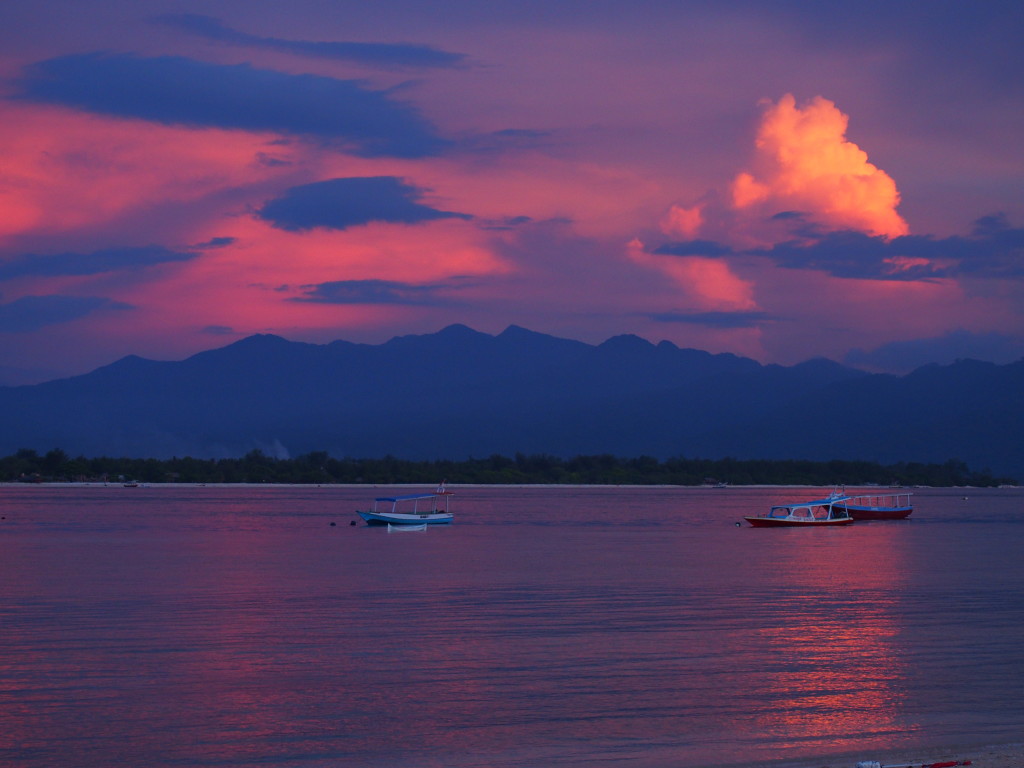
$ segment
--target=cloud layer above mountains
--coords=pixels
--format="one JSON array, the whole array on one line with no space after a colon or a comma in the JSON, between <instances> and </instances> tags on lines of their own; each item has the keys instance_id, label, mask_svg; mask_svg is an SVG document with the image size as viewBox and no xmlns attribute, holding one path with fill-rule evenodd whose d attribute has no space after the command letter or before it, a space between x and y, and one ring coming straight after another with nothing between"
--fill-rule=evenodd
<instances>
[{"instance_id":1,"label":"cloud layer above mountains","mask_svg":"<svg viewBox=\"0 0 1024 768\"><path fill-rule=\"evenodd\" d=\"M724 10L719 4L642 2L629 9L611 4L443 1L428 8L402 0L352 7L298 0L285 10L227 1L213 15L189 14L163 0L143 0L131 6L100 0L58 29L50 22L64 7L55 0L0 10L4 118L0 128L0 343L8 383L89 370L126 354L176 358L253 333L271 332L302 341L371 341L463 323L493 334L512 324L593 343L623 333L787 364L822 355L880 370L899 370L903 359L1024 356L1024 149L1022 18L1016 5L998 2L973 8L969 18L952 7L924 3L796 6L747 0Z\"/></svg>"}]
</instances>

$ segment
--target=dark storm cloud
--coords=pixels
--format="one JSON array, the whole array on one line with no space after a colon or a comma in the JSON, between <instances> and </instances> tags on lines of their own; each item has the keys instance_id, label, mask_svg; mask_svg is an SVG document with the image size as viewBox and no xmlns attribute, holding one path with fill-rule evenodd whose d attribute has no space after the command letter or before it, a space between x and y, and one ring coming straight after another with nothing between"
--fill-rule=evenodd
<instances>
[{"instance_id":1,"label":"dark storm cloud","mask_svg":"<svg viewBox=\"0 0 1024 768\"><path fill-rule=\"evenodd\" d=\"M438 153L445 144L414 108L392 99L387 92L371 90L359 82L308 74L298 75L254 68L247 64L224 66L178 57L146 58L132 55L89 53L49 59L27 67L22 78L16 82L17 96L25 100L57 104L103 114L197 127L283 132L351 143L362 156L422 157Z\"/></svg>"},{"instance_id":2,"label":"dark storm cloud","mask_svg":"<svg viewBox=\"0 0 1024 768\"><path fill-rule=\"evenodd\" d=\"M722 256L731 254L732 250L727 246L707 240L695 240L689 241L668 243L661 245L652 252L661 255L690 256Z\"/></svg>"},{"instance_id":3,"label":"dark storm cloud","mask_svg":"<svg viewBox=\"0 0 1024 768\"><path fill-rule=\"evenodd\" d=\"M46 326L68 322L81 318L100 310L119 310L132 309L133 306L102 297L72 296L60 295L46 295L42 296L26 296L8 303L0 304L0 332L9 333L27 333L35 331Z\"/></svg>"},{"instance_id":4,"label":"dark storm cloud","mask_svg":"<svg viewBox=\"0 0 1024 768\"><path fill-rule=\"evenodd\" d=\"M228 237L223 236L219 237L215 237L206 242L195 245L194 248L199 249L213 249L226 247L235 243L237 239L233 237Z\"/></svg>"},{"instance_id":5,"label":"dark storm cloud","mask_svg":"<svg viewBox=\"0 0 1024 768\"><path fill-rule=\"evenodd\" d=\"M281 197L268 202L256 213L260 218L269 222L276 228L292 231L300 231L320 227L340 230L372 222L383 222L413 224L437 219L452 218L471 219L469 215L438 210L416 202L421 193L420 189L391 176L332 179L291 188Z\"/></svg>"},{"instance_id":6,"label":"dark storm cloud","mask_svg":"<svg viewBox=\"0 0 1024 768\"><path fill-rule=\"evenodd\" d=\"M248 34L226 26L220 19L204 15L183 13L157 16L153 20L217 42L256 48L286 52L303 56L343 60L384 69L433 68L452 68L464 64L466 56L437 49L430 46L406 43L326 42L292 40Z\"/></svg>"},{"instance_id":7,"label":"dark storm cloud","mask_svg":"<svg viewBox=\"0 0 1024 768\"><path fill-rule=\"evenodd\" d=\"M430 306L446 305L452 303L437 294L447 286L433 285L418 285L382 280L352 280L328 282L305 287L306 295L291 301L336 304L376 304Z\"/></svg>"},{"instance_id":8,"label":"dark storm cloud","mask_svg":"<svg viewBox=\"0 0 1024 768\"><path fill-rule=\"evenodd\" d=\"M751 311L731 312L717 311L715 312L689 313L655 313L648 315L651 319L659 322L692 324L711 328L732 329L756 327L770 319L769 314L762 312Z\"/></svg>"},{"instance_id":9,"label":"dark storm cloud","mask_svg":"<svg viewBox=\"0 0 1024 768\"><path fill-rule=\"evenodd\" d=\"M893 280L908 280L968 276L987 278L1018 278L1024 276L1024 229L1011 228L1004 217L997 215L978 220L971 235L964 237L935 238L930 236L909 235L888 239L850 231L829 233L810 244L789 242L776 245L769 249L750 253L767 257L783 267L820 270L839 277Z\"/></svg>"},{"instance_id":10,"label":"dark storm cloud","mask_svg":"<svg viewBox=\"0 0 1024 768\"><path fill-rule=\"evenodd\" d=\"M792 241L777 244L768 249L750 251L751 254L765 257L782 267L820 271L839 277L865 279L912 280L944 276L932 263L910 266L895 273L891 261L894 257L913 258L927 258L919 254L932 242L928 238L913 236L895 238L891 241L853 231L829 232L814 242Z\"/></svg>"},{"instance_id":11,"label":"dark storm cloud","mask_svg":"<svg viewBox=\"0 0 1024 768\"><path fill-rule=\"evenodd\" d=\"M724 245L706 241L670 242L654 248L652 253L664 255L717 257L733 255L755 256L765 258L782 267L818 271L845 278L905 281L928 279L964 277L993 278L1024 278L1024 229L1011 227L1002 213L977 220L970 235L941 238L918 235L907 235L889 239L853 231L824 232L803 224L799 214L786 214L798 224L800 238L762 249L734 251Z\"/></svg>"},{"instance_id":12,"label":"dark storm cloud","mask_svg":"<svg viewBox=\"0 0 1024 768\"><path fill-rule=\"evenodd\" d=\"M42 255L25 254L0 264L0 281L29 276L91 275L122 270L141 268L169 262L181 262L195 259L200 254L189 252L178 252L156 245L133 248L114 248L85 253L66 253Z\"/></svg>"}]
</instances>

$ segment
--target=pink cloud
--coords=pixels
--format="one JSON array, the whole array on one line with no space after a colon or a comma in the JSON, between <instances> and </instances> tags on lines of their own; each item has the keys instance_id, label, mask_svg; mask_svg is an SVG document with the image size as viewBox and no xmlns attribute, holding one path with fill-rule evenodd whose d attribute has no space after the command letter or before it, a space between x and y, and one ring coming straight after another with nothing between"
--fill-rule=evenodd
<instances>
[{"instance_id":1,"label":"pink cloud","mask_svg":"<svg viewBox=\"0 0 1024 768\"><path fill-rule=\"evenodd\" d=\"M271 149L272 136L211 129L192 131L140 122L90 116L58 108L8 104L0 128L0 155L5 171L0 183L0 239L42 232L48 235L75 230L95 230L151 205L166 206L198 200L218 190L253 183L282 171L260 165L258 157Z\"/></svg>"},{"instance_id":2,"label":"pink cloud","mask_svg":"<svg viewBox=\"0 0 1024 768\"><path fill-rule=\"evenodd\" d=\"M699 204L691 207L685 207L673 204L661 222L661 230L669 235L685 239L692 239L697 237L704 224L703 206Z\"/></svg>"},{"instance_id":3,"label":"pink cloud","mask_svg":"<svg viewBox=\"0 0 1024 768\"><path fill-rule=\"evenodd\" d=\"M628 244L627 253L632 262L660 271L671 280L677 296L677 307L683 306L693 311L748 311L757 309L753 284L737 276L725 261L695 256L684 257L656 255L645 250L642 242L634 240Z\"/></svg>"}]
</instances>

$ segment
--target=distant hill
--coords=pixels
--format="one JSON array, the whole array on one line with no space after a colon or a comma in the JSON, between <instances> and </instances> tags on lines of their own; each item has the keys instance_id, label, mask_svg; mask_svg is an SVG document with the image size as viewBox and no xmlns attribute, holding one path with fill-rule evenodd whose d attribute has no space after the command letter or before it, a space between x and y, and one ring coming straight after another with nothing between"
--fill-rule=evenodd
<instances>
[{"instance_id":1,"label":"distant hill","mask_svg":"<svg viewBox=\"0 0 1024 768\"><path fill-rule=\"evenodd\" d=\"M369 457L389 455L413 459L484 457L491 454L544 453L559 456L606 453L620 456L857 459L887 463L964 461L972 468L1024 479L1024 361L1002 366L967 360L948 366L927 366L905 376L871 375L821 359L786 368L734 356L680 348L668 342L653 345L635 336L618 336L596 346L511 327L495 337L457 324L434 334L398 337L377 346L338 341L318 346L261 334L176 362L158 362L130 356L86 375L29 386L0 388L0 455L28 447L41 452L58 447L73 455L231 457L256 449L280 456L324 450L335 456Z\"/></svg>"}]
</instances>

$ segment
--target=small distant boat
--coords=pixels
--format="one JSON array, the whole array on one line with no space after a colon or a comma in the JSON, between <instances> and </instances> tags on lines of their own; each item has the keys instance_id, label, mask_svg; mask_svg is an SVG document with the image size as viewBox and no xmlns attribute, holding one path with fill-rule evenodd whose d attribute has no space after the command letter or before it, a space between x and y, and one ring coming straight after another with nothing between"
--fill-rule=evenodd
<instances>
[{"instance_id":1,"label":"small distant boat","mask_svg":"<svg viewBox=\"0 0 1024 768\"><path fill-rule=\"evenodd\" d=\"M426 531L428 527L426 523L418 524L412 524L394 525L388 522L387 527L389 533L393 531L403 532L414 531Z\"/></svg>"},{"instance_id":2,"label":"small distant boat","mask_svg":"<svg viewBox=\"0 0 1024 768\"><path fill-rule=\"evenodd\" d=\"M449 499L453 493L447 490L443 481L433 493L380 497L374 500L372 509L368 511L357 510L357 514L369 525L413 526L435 524L450 524L455 518L449 507Z\"/></svg>"},{"instance_id":3,"label":"small distant boat","mask_svg":"<svg viewBox=\"0 0 1024 768\"><path fill-rule=\"evenodd\" d=\"M811 527L848 525L855 521L841 504L850 498L833 494L824 499L772 506L766 514L744 517L753 527Z\"/></svg>"},{"instance_id":4,"label":"small distant boat","mask_svg":"<svg viewBox=\"0 0 1024 768\"><path fill-rule=\"evenodd\" d=\"M123 487L130 488L132 488L139 487L139 483L135 481L130 481L123 483Z\"/></svg>"},{"instance_id":5,"label":"small distant boat","mask_svg":"<svg viewBox=\"0 0 1024 768\"><path fill-rule=\"evenodd\" d=\"M910 492L897 493L867 494L847 497L836 504L848 512L853 519L860 520L885 520L904 519L912 513L913 509Z\"/></svg>"}]
</instances>

